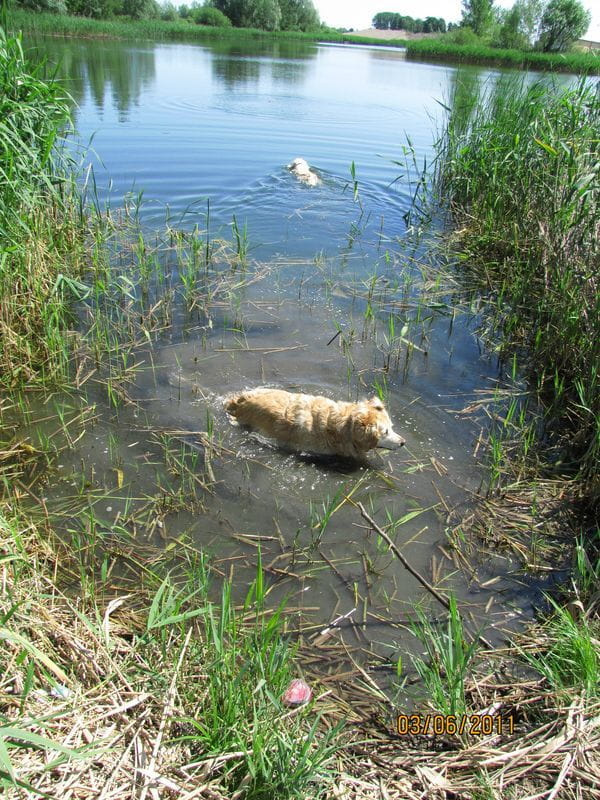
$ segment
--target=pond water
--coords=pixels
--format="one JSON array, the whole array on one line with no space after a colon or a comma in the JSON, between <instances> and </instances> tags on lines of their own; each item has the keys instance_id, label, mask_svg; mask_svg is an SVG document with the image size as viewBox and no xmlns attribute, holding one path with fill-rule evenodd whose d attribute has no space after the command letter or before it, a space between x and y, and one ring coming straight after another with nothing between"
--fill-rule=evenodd
<instances>
[{"instance_id":1,"label":"pond water","mask_svg":"<svg viewBox=\"0 0 600 800\"><path fill-rule=\"evenodd\" d=\"M479 398L490 397L502 376L474 333L474 318L455 309L460 289L438 271L425 240L415 244L407 227L419 169L433 159L433 142L455 82L476 83L487 78L486 71L407 62L398 50L289 43L148 44L48 39L28 42L58 68L75 101L76 145L94 167L95 192L100 203L118 207L127 193L144 193L138 215L146 229L208 230L209 241L232 237L234 217L244 267L229 274L227 288L190 315L174 313L167 332L135 350L136 369L127 392L131 402L111 410L103 386L86 383L84 396L94 418L59 456L46 500L71 534L91 524L106 536L124 528L139 548L148 543L182 551L189 545L209 550L224 575L231 570L242 598L254 573L259 544L274 600L290 594L292 606L306 610L300 624L313 633L332 619L357 609L341 623L341 636L390 660L415 645L405 626L416 602L431 604L427 594L375 538L353 502L360 500L427 581L456 593L467 616L493 641L516 616L530 613L540 587L514 578L511 560L482 553L469 564L451 548L452 512L466 507L487 476L481 464L481 420L461 412ZM381 393L407 448L371 455L366 465L352 465L290 454L229 424L221 403L227 393L264 384L346 399ZM323 180L316 188L301 184L285 167L296 155L308 159ZM60 418L78 415L81 405L71 397L51 400ZM31 431L45 427L32 421Z\"/></svg>"}]
</instances>

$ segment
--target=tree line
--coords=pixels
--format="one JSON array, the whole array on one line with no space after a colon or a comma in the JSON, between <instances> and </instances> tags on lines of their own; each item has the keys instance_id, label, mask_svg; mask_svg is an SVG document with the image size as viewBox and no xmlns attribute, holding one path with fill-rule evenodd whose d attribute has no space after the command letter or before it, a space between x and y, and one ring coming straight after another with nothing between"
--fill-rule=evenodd
<instances>
[{"instance_id":1,"label":"tree line","mask_svg":"<svg viewBox=\"0 0 600 800\"><path fill-rule=\"evenodd\" d=\"M379 12L373 17L372 24L374 28L385 30L401 30L418 33L423 32L446 32L447 28L446 21L442 18L429 16L423 19L391 12Z\"/></svg>"},{"instance_id":2,"label":"tree line","mask_svg":"<svg viewBox=\"0 0 600 800\"><path fill-rule=\"evenodd\" d=\"M155 0L16 0L16 4L33 10L65 13L99 19L106 19L123 16L135 19L161 19L168 21L183 19L196 24L218 26L252 27L272 31L283 30L310 31L320 27L319 16L311 0L207 0L203 3L194 2L177 6L170 2L161 5Z\"/></svg>"},{"instance_id":3,"label":"tree line","mask_svg":"<svg viewBox=\"0 0 600 800\"><path fill-rule=\"evenodd\" d=\"M423 20L391 12L379 12L373 17L372 24L377 29L402 30L419 33L448 32L457 44L474 44L480 42L502 48L526 50L533 48L546 52L563 52L571 48L576 40L582 37L590 26L591 14L578 0L517 0L511 8L505 9L495 5L493 0L462 0L462 19L458 25L447 23L441 18L428 17Z\"/></svg>"}]
</instances>

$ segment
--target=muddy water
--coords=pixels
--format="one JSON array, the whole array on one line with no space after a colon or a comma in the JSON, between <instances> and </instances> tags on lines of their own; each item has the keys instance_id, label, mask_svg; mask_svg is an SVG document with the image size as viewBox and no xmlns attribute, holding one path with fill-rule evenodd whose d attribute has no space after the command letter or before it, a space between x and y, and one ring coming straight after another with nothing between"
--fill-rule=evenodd
<instances>
[{"instance_id":1,"label":"muddy water","mask_svg":"<svg viewBox=\"0 0 600 800\"><path fill-rule=\"evenodd\" d=\"M54 421L30 425L31 440L55 434L63 442L45 498L48 509L61 515L65 535L98 534L106 550L117 533L139 554L147 543L183 555L190 547L208 550L221 574L232 574L241 598L254 576L259 546L275 603L284 596L304 613L296 624L313 633L343 614L344 635L392 659L415 644L406 626L418 601L438 612L428 595L377 539L358 511L359 501L388 532L416 569L440 589L454 589L468 618L493 641L514 618L530 612L536 591L511 574L516 567L504 558L459 558L448 541L454 523L486 479L478 457L482 420L461 412L483 393L490 396L501 375L474 334L475 318L457 310L453 283L437 274L427 243L411 246L403 217L410 211L416 177L402 165L430 157L436 104L457 78L455 69L405 63L397 53L305 46L286 53L172 45L54 42L36 45L61 66L79 102L76 118L81 143L95 132L97 194L101 201L142 187L149 201L139 212L146 228L157 227L169 207L169 225L231 234L229 223L234 213L247 263L228 296L190 316L177 305L172 324L150 345L137 347L127 402L111 408L100 368L75 398L51 398L43 413ZM262 384L350 400L380 392L406 448L373 453L363 465L288 453L229 422L221 406L224 394ZM299 184L284 168L296 154L311 158L323 180L314 190ZM89 408L87 421L67 436L56 428L56 412L74 416L79 406ZM462 79L477 81L483 76L472 69ZM405 129L413 149L402 150Z\"/></svg>"},{"instance_id":2,"label":"muddy water","mask_svg":"<svg viewBox=\"0 0 600 800\"><path fill-rule=\"evenodd\" d=\"M358 502L392 537L416 570L441 590L454 590L473 630L483 628L488 639L500 641L504 629L529 612L536 591L525 586L508 560L457 556L448 535L487 476L476 455L483 420L462 412L483 389L489 395L498 378L497 366L483 354L466 313L452 319L451 290L431 290L436 274L429 265L407 295L396 284L403 269L414 278L414 262L389 264L382 258L369 282L363 279L362 258L340 267L338 262L257 264L250 267L234 298L212 304L185 332L181 324L168 328L152 348L140 346L135 352L136 368L128 389L129 401L109 408L101 369L85 386L80 406L93 409L85 423L72 427L72 447L58 431L64 446L44 498L49 512L59 514L64 535L78 541L94 532L101 553L129 553L134 562L149 544L183 557L193 548L208 552L219 574L232 575L240 601L255 576L259 547L273 605L286 597L290 607L299 610L294 623L313 636L331 620L352 612L341 624L349 645L358 645L391 660L417 646L408 628L417 601L442 618L430 596L388 551L359 514ZM407 439L405 449L372 452L364 464L286 452L273 443L231 424L221 405L226 392L265 385L351 400L382 392L396 429ZM56 429L54 408L74 401L55 397L44 409ZM390 313L404 336L390 342ZM49 427L47 422L28 430L32 441Z\"/></svg>"}]
</instances>

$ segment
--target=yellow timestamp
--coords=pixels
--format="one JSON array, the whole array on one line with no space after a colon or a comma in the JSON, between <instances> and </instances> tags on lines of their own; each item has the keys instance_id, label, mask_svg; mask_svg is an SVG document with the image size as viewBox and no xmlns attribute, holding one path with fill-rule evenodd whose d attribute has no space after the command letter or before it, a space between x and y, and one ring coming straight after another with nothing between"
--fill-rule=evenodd
<instances>
[{"instance_id":1,"label":"yellow timestamp","mask_svg":"<svg viewBox=\"0 0 600 800\"><path fill-rule=\"evenodd\" d=\"M486 714L457 715L435 714L398 714L397 719L397 733L401 736L417 736L421 735L448 736L458 735L485 736L496 734L500 735L505 734L511 735L514 731L514 717Z\"/></svg>"}]
</instances>

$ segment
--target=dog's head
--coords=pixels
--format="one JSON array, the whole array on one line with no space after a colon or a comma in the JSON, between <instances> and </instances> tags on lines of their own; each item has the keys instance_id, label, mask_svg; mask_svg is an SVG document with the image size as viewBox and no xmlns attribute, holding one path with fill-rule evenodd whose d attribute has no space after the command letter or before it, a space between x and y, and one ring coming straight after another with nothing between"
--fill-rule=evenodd
<instances>
[{"instance_id":1,"label":"dog's head","mask_svg":"<svg viewBox=\"0 0 600 800\"><path fill-rule=\"evenodd\" d=\"M393 431L391 420L383 404L379 398L373 397L365 403L361 403L353 423L353 443L359 451L364 452L376 448L395 449L404 445L406 441Z\"/></svg>"},{"instance_id":2,"label":"dog's head","mask_svg":"<svg viewBox=\"0 0 600 800\"><path fill-rule=\"evenodd\" d=\"M305 159L301 158L295 158L288 166L289 170L299 175L310 175L310 168L308 163Z\"/></svg>"}]
</instances>

